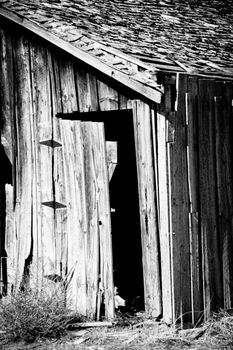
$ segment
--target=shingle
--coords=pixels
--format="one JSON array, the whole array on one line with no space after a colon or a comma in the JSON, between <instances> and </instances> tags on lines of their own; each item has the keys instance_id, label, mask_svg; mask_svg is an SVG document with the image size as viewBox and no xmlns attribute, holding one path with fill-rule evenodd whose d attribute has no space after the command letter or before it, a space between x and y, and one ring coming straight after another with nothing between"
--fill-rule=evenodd
<instances>
[{"instance_id":1,"label":"shingle","mask_svg":"<svg viewBox=\"0 0 233 350\"><path fill-rule=\"evenodd\" d=\"M36 22L56 34L70 41L76 40L75 45L86 46L79 39L81 30L84 37L88 37L92 40L119 50L130 55L142 55L144 61L152 59L167 60L173 60L175 66L180 70L175 61L181 62L188 69L203 72L209 72L210 65L206 64L200 64L201 59L210 62L222 62L221 67L228 74L233 74L233 57L231 53L233 49L233 13L232 0L136 0L62 0L58 1L52 0L8 0L2 5ZM55 18L59 25L51 25L51 18ZM99 54L97 49L92 54ZM213 65L212 69L220 70Z\"/></svg>"}]
</instances>

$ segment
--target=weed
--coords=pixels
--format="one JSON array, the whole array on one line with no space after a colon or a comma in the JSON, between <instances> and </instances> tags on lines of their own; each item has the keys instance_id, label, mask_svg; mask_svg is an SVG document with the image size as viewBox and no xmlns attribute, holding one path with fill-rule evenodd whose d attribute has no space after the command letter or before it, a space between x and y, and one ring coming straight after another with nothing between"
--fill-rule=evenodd
<instances>
[{"instance_id":1,"label":"weed","mask_svg":"<svg viewBox=\"0 0 233 350\"><path fill-rule=\"evenodd\" d=\"M23 291L21 291L14 295L8 296L2 299L0 305L0 328L6 331L9 336L12 340L23 340L27 342L31 342L38 338L47 337L59 337L66 333L68 323L70 318L68 309L65 300L65 289L63 285L59 283L55 283L50 281L46 281L39 290L30 286L25 287Z\"/></svg>"}]
</instances>

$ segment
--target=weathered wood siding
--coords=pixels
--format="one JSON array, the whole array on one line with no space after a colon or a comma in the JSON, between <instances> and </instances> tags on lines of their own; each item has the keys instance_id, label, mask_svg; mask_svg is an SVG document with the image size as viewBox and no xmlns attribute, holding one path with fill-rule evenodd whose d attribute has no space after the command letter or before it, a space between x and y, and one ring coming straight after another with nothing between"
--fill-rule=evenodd
<instances>
[{"instance_id":1,"label":"weathered wood siding","mask_svg":"<svg viewBox=\"0 0 233 350\"><path fill-rule=\"evenodd\" d=\"M1 223L7 226L0 231L6 231L6 238L1 232L1 280L6 260L8 278L2 282L7 283L8 291L17 290L25 281L23 277L31 263L36 264L38 280L47 276L57 275L68 281L68 297L74 309L92 318L100 318L100 307L104 299L106 318L111 319L114 315L114 303L110 213L108 187L108 173L104 135L104 129L97 123L86 123L63 121L56 118L56 114L77 111L88 111L118 109L118 92L94 76L64 53L23 35L12 35L5 29L0 28L1 58L1 73L0 77L1 91L1 114L3 125L1 132L1 139L5 152L12 163L13 179L13 190L8 184L4 192L4 179L1 183L2 191L1 202L3 206ZM6 219L2 218L5 214L5 201L7 205L6 212Z\"/></svg>"},{"instance_id":2,"label":"weathered wood siding","mask_svg":"<svg viewBox=\"0 0 233 350\"><path fill-rule=\"evenodd\" d=\"M232 239L233 227L232 217L233 205L233 172L232 163L233 159L232 122L232 107L233 83L214 79L205 79L179 74L176 82L176 107L172 106L168 92L158 115L158 155L160 160L158 164L159 184L159 207L164 209L165 218L160 216L160 236L163 302L168 301L168 305L164 307L164 318L183 321L188 320L194 323L201 315L208 316L211 310L219 308L231 308L233 291ZM167 86L167 92L175 86ZM163 255L165 259L166 270L164 270Z\"/></svg>"},{"instance_id":3,"label":"weathered wood siding","mask_svg":"<svg viewBox=\"0 0 233 350\"><path fill-rule=\"evenodd\" d=\"M119 110L131 108L134 122L141 222L142 253L146 310L154 316L160 316L162 311L156 201L155 168L152 131L153 111L149 105L139 101L129 106L129 100L135 97L133 93L125 93L95 72L90 70L82 63L75 60L69 55L36 38L21 34L11 35L7 29L0 28L0 43L2 50L0 66L2 71L0 78L1 90L1 108L5 126L2 130L2 142L13 167L13 189L9 185L6 189L7 201L7 225L5 242L8 268L8 290L18 289L22 283L26 283L23 277L31 263L36 264L38 279L56 274L69 282L68 297L77 311L92 318L100 318L100 304L104 297L106 318L112 319L114 312L114 307L111 236L111 226L109 212L106 153L104 142L104 134L96 123L83 123L56 119L57 113L62 113Z\"/></svg>"},{"instance_id":4,"label":"weathered wood siding","mask_svg":"<svg viewBox=\"0 0 233 350\"><path fill-rule=\"evenodd\" d=\"M51 275L59 275L69 284L68 297L77 311L92 318L99 318L103 298L105 305L105 317L111 319L114 315L114 303L110 214L108 186L108 168L103 124L96 122L86 122L63 120L56 118L57 113L108 111L131 109L134 129L140 217L145 310L155 317L162 316L167 323L189 320L195 322L204 310L205 316L216 307L232 308L233 299L233 263L232 259L233 239L233 178L232 109L233 87L232 82L203 79L186 75L177 75L176 85L167 83L161 106L157 106L138 100L138 96L120 87L67 54L32 36L11 33L3 26L0 30L0 83L1 137L2 151L12 169L12 180L0 173L0 248L1 256L0 263L1 293L19 288L24 283L29 283L23 278L31 263L36 264L38 281Z\"/></svg>"}]
</instances>

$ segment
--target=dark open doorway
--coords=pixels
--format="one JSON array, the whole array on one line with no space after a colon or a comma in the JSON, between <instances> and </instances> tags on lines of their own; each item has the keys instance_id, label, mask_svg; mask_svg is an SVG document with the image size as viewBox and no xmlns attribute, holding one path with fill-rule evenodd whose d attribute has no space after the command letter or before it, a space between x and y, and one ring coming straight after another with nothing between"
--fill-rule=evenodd
<instances>
[{"instance_id":1,"label":"dark open doorway","mask_svg":"<svg viewBox=\"0 0 233 350\"><path fill-rule=\"evenodd\" d=\"M126 309L131 308L131 310L141 310L144 304L143 299L143 281L142 260L141 237L138 196L137 173L132 115L128 114L124 119L115 116L105 121L105 131L106 141L117 141L117 165L109 185L110 193L110 204L113 211L111 215L112 229L113 257L114 279L115 286L118 288L119 295L126 299Z\"/></svg>"},{"instance_id":2,"label":"dark open doorway","mask_svg":"<svg viewBox=\"0 0 233 350\"><path fill-rule=\"evenodd\" d=\"M106 141L112 141L117 142L117 165L109 184L111 213L112 235L113 257L114 286L117 287L119 295L126 300L126 311L138 311L144 309L144 297L143 278L142 257L141 236L138 193L137 173L133 123L132 110L119 110L115 111L93 112L62 114L56 115L64 119L100 122L104 122Z\"/></svg>"}]
</instances>

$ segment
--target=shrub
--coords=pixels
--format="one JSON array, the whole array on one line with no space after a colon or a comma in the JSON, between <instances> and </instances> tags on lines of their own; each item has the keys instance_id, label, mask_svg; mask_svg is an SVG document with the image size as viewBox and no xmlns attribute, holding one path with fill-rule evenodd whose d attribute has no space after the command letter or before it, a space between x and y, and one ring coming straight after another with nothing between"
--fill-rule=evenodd
<instances>
[{"instance_id":1,"label":"shrub","mask_svg":"<svg viewBox=\"0 0 233 350\"><path fill-rule=\"evenodd\" d=\"M33 288L29 286L22 291L14 295L3 298L0 304L0 328L6 331L10 338L17 340L23 340L27 342L31 342L38 338L47 337L58 337L66 333L68 321L69 321L69 312L65 300L65 289L62 283L57 283L50 281L45 281L40 288Z\"/></svg>"}]
</instances>

